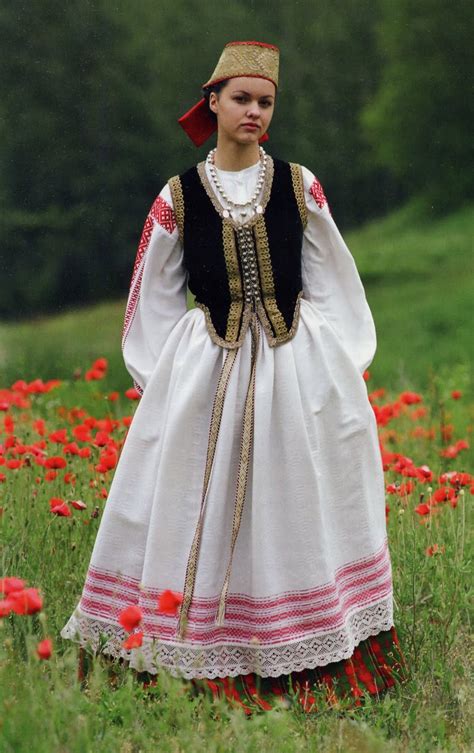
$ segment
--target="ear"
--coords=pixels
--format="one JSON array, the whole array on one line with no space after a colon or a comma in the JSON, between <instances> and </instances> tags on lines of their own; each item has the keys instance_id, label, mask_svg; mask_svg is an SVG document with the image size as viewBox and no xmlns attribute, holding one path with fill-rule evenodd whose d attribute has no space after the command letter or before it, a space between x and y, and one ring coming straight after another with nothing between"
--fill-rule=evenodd
<instances>
[{"instance_id":1,"label":"ear","mask_svg":"<svg viewBox=\"0 0 474 753\"><path fill-rule=\"evenodd\" d=\"M209 106L212 112L216 113L217 111L217 104L216 106L217 101L217 97L215 92L211 92L210 94L209 101Z\"/></svg>"}]
</instances>

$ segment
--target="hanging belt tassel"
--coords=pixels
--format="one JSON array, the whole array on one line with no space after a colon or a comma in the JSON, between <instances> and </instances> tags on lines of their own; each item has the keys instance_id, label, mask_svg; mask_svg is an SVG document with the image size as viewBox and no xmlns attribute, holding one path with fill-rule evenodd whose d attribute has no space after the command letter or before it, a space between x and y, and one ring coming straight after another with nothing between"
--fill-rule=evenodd
<instances>
[{"instance_id":1,"label":"hanging belt tassel","mask_svg":"<svg viewBox=\"0 0 474 753\"><path fill-rule=\"evenodd\" d=\"M237 348L228 352L220 375L212 412L203 489L200 513L188 559L183 596L178 622L177 636L183 640L186 630L188 613L193 595L204 516L209 481L221 420L226 391L231 372L237 353ZM259 333L257 317L254 312L250 322L252 335L251 370L244 410L244 417L236 495L235 499L233 525L231 539L231 550L225 578L220 597L216 619L216 623L221 626L224 622L227 592L229 586L233 554L240 526L246 490L251 446L253 437L256 361L258 351Z\"/></svg>"},{"instance_id":2,"label":"hanging belt tassel","mask_svg":"<svg viewBox=\"0 0 474 753\"><path fill-rule=\"evenodd\" d=\"M226 600L228 588L229 581L227 579L221 592L217 614L215 622L217 625L221 626L224 624L226 604Z\"/></svg>"},{"instance_id":3,"label":"hanging belt tassel","mask_svg":"<svg viewBox=\"0 0 474 753\"><path fill-rule=\"evenodd\" d=\"M253 438L255 390L256 364L259 340L259 332L257 319L254 314L251 320L252 342L251 370L245 403L238 475L234 509L233 524L231 538L231 550L223 586L221 591L215 624L222 626L224 622L227 595L230 579L233 556L241 522L247 486L250 455Z\"/></svg>"},{"instance_id":4,"label":"hanging belt tassel","mask_svg":"<svg viewBox=\"0 0 474 753\"><path fill-rule=\"evenodd\" d=\"M207 493L222 414L226 390L232 369L237 353L236 349L228 352L221 370L215 395L211 418L205 470L200 512L187 563L184 588L177 629L177 634L179 638L183 639L186 631L188 611L192 600L197 566Z\"/></svg>"}]
</instances>

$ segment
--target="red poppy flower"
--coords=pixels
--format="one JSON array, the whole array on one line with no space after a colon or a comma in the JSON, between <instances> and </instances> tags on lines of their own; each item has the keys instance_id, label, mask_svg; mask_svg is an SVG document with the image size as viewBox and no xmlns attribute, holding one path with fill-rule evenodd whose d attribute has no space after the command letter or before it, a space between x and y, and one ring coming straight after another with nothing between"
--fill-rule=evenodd
<instances>
[{"instance_id":1,"label":"red poppy flower","mask_svg":"<svg viewBox=\"0 0 474 753\"><path fill-rule=\"evenodd\" d=\"M408 481L408 482L400 484L400 485L397 490L397 493L401 496L409 495L414 489L414 483L410 481Z\"/></svg>"},{"instance_id":2,"label":"red poppy flower","mask_svg":"<svg viewBox=\"0 0 474 753\"><path fill-rule=\"evenodd\" d=\"M54 457L47 458L45 462L45 467L52 469L64 469L67 465L67 461L63 457L59 456L52 456Z\"/></svg>"},{"instance_id":3,"label":"red poppy flower","mask_svg":"<svg viewBox=\"0 0 474 753\"><path fill-rule=\"evenodd\" d=\"M72 442L65 444L63 448L63 453L66 455L72 454L73 455L79 455L80 449L76 442Z\"/></svg>"},{"instance_id":4,"label":"red poppy flower","mask_svg":"<svg viewBox=\"0 0 474 753\"><path fill-rule=\"evenodd\" d=\"M36 650L38 657L42 660L47 660L51 657L52 653L52 641L50 638L46 638L38 643Z\"/></svg>"},{"instance_id":5,"label":"red poppy flower","mask_svg":"<svg viewBox=\"0 0 474 753\"><path fill-rule=\"evenodd\" d=\"M431 482L433 478L433 473L430 468L426 464L416 468L417 477L422 481Z\"/></svg>"},{"instance_id":6,"label":"red poppy flower","mask_svg":"<svg viewBox=\"0 0 474 753\"><path fill-rule=\"evenodd\" d=\"M114 468L117 464L118 459L118 455L116 451L112 450L113 451L106 451L101 453L100 458L100 464L105 467L106 470L110 470Z\"/></svg>"},{"instance_id":7,"label":"red poppy flower","mask_svg":"<svg viewBox=\"0 0 474 753\"><path fill-rule=\"evenodd\" d=\"M452 487L448 487L444 486L437 489L433 492L432 498L436 503L446 501L455 497L455 491Z\"/></svg>"},{"instance_id":8,"label":"red poppy flower","mask_svg":"<svg viewBox=\"0 0 474 753\"><path fill-rule=\"evenodd\" d=\"M436 542L435 544L428 547L425 551L426 555L428 556L432 556L436 554L441 554L445 552L445 548L444 546L440 547Z\"/></svg>"},{"instance_id":9,"label":"red poppy flower","mask_svg":"<svg viewBox=\"0 0 474 753\"><path fill-rule=\"evenodd\" d=\"M445 474L450 477L447 479L451 485L456 486L466 486L470 484L472 477L469 473L465 472L455 472L452 474Z\"/></svg>"},{"instance_id":10,"label":"red poppy flower","mask_svg":"<svg viewBox=\"0 0 474 753\"><path fill-rule=\"evenodd\" d=\"M140 394L136 388L133 387L128 389L124 393L127 398L132 400L136 400L140 399L141 395Z\"/></svg>"},{"instance_id":11,"label":"red poppy flower","mask_svg":"<svg viewBox=\"0 0 474 753\"><path fill-rule=\"evenodd\" d=\"M133 649L142 646L144 633L140 631L132 634L124 641L122 645L124 649Z\"/></svg>"},{"instance_id":12,"label":"red poppy flower","mask_svg":"<svg viewBox=\"0 0 474 753\"><path fill-rule=\"evenodd\" d=\"M57 443L66 444L68 440L67 431L66 429L59 429L49 434L49 440Z\"/></svg>"},{"instance_id":13,"label":"red poppy flower","mask_svg":"<svg viewBox=\"0 0 474 753\"><path fill-rule=\"evenodd\" d=\"M413 410L409 415L411 419L413 421L423 417L427 415L427 411L426 407L422 406Z\"/></svg>"},{"instance_id":14,"label":"red poppy flower","mask_svg":"<svg viewBox=\"0 0 474 753\"><path fill-rule=\"evenodd\" d=\"M445 424L440 426L440 432L443 440L448 442L451 438L454 430L454 428L453 424Z\"/></svg>"},{"instance_id":15,"label":"red poppy flower","mask_svg":"<svg viewBox=\"0 0 474 753\"><path fill-rule=\"evenodd\" d=\"M418 394L413 392L405 391L399 395L399 400L403 403L407 405L420 402L422 401L422 397Z\"/></svg>"},{"instance_id":16,"label":"red poppy flower","mask_svg":"<svg viewBox=\"0 0 474 753\"><path fill-rule=\"evenodd\" d=\"M100 380L104 378L105 376L105 371L97 369L92 368L87 371L85 375L85 380L88 381Z\"/></svg>"},{"instance_id":17,"label":"red poppy flower","mask_svg":"<svg viewBox=\"0 0 474 753\"><path fill-rule=\"evenodd\" d=\"M50 512L59 516L65 517L69 517L73 514L65 501L55 506L51 506Z\"/></svg>"},{"instance_id":18,"label":"red poppy flower","mask_svg":"<svg viewBox=\"0 0 474 753\"><path fill-rule=\"evenodd\" d=\"M49 481L53 481L57 478L58 474L58 472L54 470L50 470L45 473L45 480L49 482Z\"/></svg>"},{"instance_id":19,"label":"red poppy flower","mask_svg":"<svg viewBox=\"0 0 474 753\"><path fill-rule=\"evenodd\" d=\"M0 483L2 483L6 481L6 475L2 473L0 473Z\"/></svg>"},{"instance_id":20,"label":"red poppy flower","mask_svg":"<svg viewBox=\"0 0 474 753\"><path fill-rule=\"evenodd\" d=\"M158 603L158 612L159 612L173 616L177 614L178 608L183 600L183 595L180 593L172 591L168 589L163 591L159 598Z\"/></svg>"},{"instance_id":21,"label":"red poppy flower","mask_svg":"<svg viewBox=\"0 0 474 753\"><path fill-rule=\"evenodd\" d=\"M143 616L142 611L139 607L135 605L131 605L122 611L119 616L119 622L124 628L127 632L131 632L133 630L139 625L141 621Z\"/></svg>"},{"instance_id":22,"label":"red poppy flower","mask_svg":"<svg viewBox=\"0 0 474 753\"><path fill-rule=\"evenodd\" d=\"M79 510L83 510L87 508L87 505L81 500L74 500L70 502L71 506Z\"/></svg>"},{"instance_id":23,"label":"red poppy flower","mask_svg":"<svg viewBox=\"0 0 474 753\"><path fill-rule=\"evenodd\" d=\"M40 379L36 379L29 383L27 390L29 393L36 394L40 394L48 391L48 389L44 382Z\"/></svg>"},{"instance_id":24,"label":"red poppy flower","mask_svg":"<svg viewBox=\"0 0 474 753\"><path fill-rule=\"evenodd\" d=\"M91 455L91 449L88 447L84 447L86 448L81 448L79 451L79 456L82 458L89 458Z\"/></svg>"},{"instance_id":25,"label":"red poppy flower","mask_svg":"<svg viewBox=\"0 0 474 753\"><path fill-rule=\"evenodd\" d=\"M106 446L109 442L110 441L110 437L108 433L104 431L98 431L96 434L93 442L95 446L100 447Z\"/></svg>"},{"instance_id":26,"label":"red poppy flower","mask_svg":"<svg viewBox=\"0 0 474 753\"><path fill-rule=\"evenodd\" d=\"M45 421L42 419L38 419L33 422L33 427L36 433L40 435L40 436L44 436L46 432L46 428Z\"/></svg>"},{"instance_id":27,"label":"red poppy flower","mask_svg":"<svg viewBox=\"0 0 474 753\"><path fill-rule=\"evenodd\" d=\"M0 593L8 596L11 592L16 591L23 590L25 586L25 583L22 579L12 576L8 577L0 578Z\"/></svg>"},{"instance_id":28,"label":"red poppy flower","mask_svg":"<svg viewBox=\"0 0 474 753\"><path fill-rule=\"evenodd\" d=\"M95 369L102 371L106 371L108 367L108 361L105 357L101 357L101 358L96 359L92 365L92 368Z\"/></svg>"},{"instance_id":29,"label":"red poppy flower","mask_svg":"<svg viewBox=\"0 0 474 753\"><path fill-rule=\"evenodd\" d=\"M0 600L0 618L8 616L12 612L13 606L13 601L8 598L4 600Z\"/></svg>"},{"instance_id":30,"label":"red poppy flower","mask_svg":"<svg viewBox=\"0 0 474 753\"><path fill-rule=\"evenodd\" d=\"M111 401L109 402L114 402L118 400L119 398L119 392L115 391L110 393L107 396L107 400Z\"/></svg>"},{"instance_id":31,"label":"red poppy flower","mask_svg":"<svg viewBox=\"0 0 474 753\"><path fill-rule=\"evenodd\" d=\"M8 468L14 470L20 468L22 464L23 464L21 460L17 459L11 459L6 462L7 469Z\"/></svg>"},{"instance_id":32,"label":"red poppy flower","mask_svg":"<svg viewBox=\"0 0 474 753\"><path fill-rule=\"evenodd\" d=\"M457 457L457 456L459 452L458 448L454 445L451 445L446 448L440 451L440 453L439 453L442 457L451 458L451 459Z\"/></svg>"},{"instance_id":33,"label":"red poppy flower","mask_svg":"<svg viewBox=\"0 0 474 753\"><path fill-rule=\"evenodd\" d=\"M451 393L451 397L456 400L461 398L462 394L463 393L459 390L453 390Z\"/></svg>"},{"instance_id":34,"label":"red poppy flower","mask_svg":"<svg viewBox=\"0 0 474 753\"><path fill-rule=\"evenodd\" d=\"M385 396L386 392L385 388L378 388L380 389L374 390L368 394L369 401L371 402L379 398Z\"/></svg>"},{"instance_id":35,"label":"red poppy flower","mask_svg":"<svg viewBox=\"0 0 474 753\"><path fill-rule=\"evenodd\" d=\"M12 592L7 599L12 601L12 608L15 613L21 615L30 615L35 613L41 611L43 604L42 598L36 588L27 588L20 591Z\"/></svg>"},{"instance_id":36,"label":"red poppy flower","mask_svg":"<svg viewBox=\"0 0 474 753\"><path fill-rule=\"evenodd\" d=\"M431 510L429 505L425 503L421 503L415 508L415 512L419 513L418 514L423 516L428 514L432 511Z\"/></svg>"},{"instance_id":37,"label":"red poppy flower","mask_svg":"<svg viewBox=\"0 0 474 753\"><path fill-rule=\"evenodd\" d=\"M12 417L9 414L5 416L4 421L4 426L6 433L11 434L14 432L15 425Z\"/></svg>"},{"instance_id":38,"label":"red poppy flower","mask_svg":"<svg viewBox=\"0 0 474 753\"><path fill-rule=\"evenodd\" d=\"M84 442L88 442L92 440L91 432L89 427L83 424L81 424L73 428L72 432L76 440Z\"/></svg>"}]
</instances>

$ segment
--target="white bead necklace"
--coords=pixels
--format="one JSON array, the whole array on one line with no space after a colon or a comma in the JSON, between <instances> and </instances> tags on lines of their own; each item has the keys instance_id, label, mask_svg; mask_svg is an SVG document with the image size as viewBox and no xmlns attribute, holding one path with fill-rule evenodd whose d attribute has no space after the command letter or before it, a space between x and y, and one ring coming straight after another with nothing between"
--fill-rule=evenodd
<instances>
[{"instance_id":1,"label":"white bead necklace","mask_svg":"<svg viewBox=\"0 0 474 753\"><path fill-rule=\"evenodd\" d=\"M221 197L227 205L223 212L224 218L230 218L231 209L238 210L242 218L246 218L253 206L255 212L258 214L263 214L263 208L258 200L265 178L268 156L265 152L262 147L259 147L260 155L260 167L255 190L250 200L244 203L235 202L228 196L220 182L214 162L216 148L212 149L207 156L207 161L212 181Z\"/></svg>"}]
</instances>

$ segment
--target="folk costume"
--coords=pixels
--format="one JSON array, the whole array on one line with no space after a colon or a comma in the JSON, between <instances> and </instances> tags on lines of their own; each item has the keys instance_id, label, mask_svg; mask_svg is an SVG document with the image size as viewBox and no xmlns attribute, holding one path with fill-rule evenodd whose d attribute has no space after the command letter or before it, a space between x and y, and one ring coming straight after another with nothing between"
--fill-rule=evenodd
<instances>
[{"instance_id":1,"label":"folk costume","mask_svg":"<svg viewBox=\"0 0 474 753\"><path fill-rule=\"evenodd\" d=\"M242 705L244 709L269 708L292 687L308 703L308 688L315 682L328 688L329 698L348 693L358 704L363 691L377 695L403 677L405 666L393 621L392 571L386 531L384 481L376 423L363 376L376 351L375 327L355 263L334 222L321 183L308 168L271 157L261 148L260 162L237 172L217 169L211 151L207 160L168 181L150 208L138 249L126 311L122 343L125 364L142 396L121 453L90 562L80 602L60 635L96 647L106 639L105 653L127 659L132 667L154 673L161 667ZM233 76L259 75L278 84L278 49L252 42L228 44L208 85ZM121 610L135 604L143 611L143 646L130 652L121 647L126 635L117 620ZM201 100L180 122L197 144L216 128ZM159 596L169 589L180 598L176 615L157 611ZM196 307L187 311L187 286L196 297Z\"/></svg>"}]
</instances>

